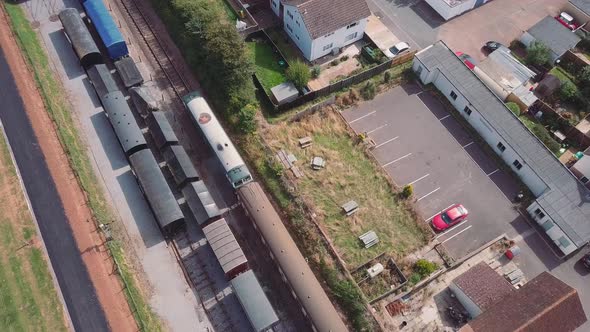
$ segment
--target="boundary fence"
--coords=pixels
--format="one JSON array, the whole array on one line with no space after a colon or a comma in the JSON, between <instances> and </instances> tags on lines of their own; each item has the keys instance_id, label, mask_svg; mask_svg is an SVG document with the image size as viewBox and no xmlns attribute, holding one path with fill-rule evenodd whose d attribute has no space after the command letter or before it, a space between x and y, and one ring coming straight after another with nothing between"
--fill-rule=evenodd
<instances>
[{"instance_id":1,"label":"boundary fence","mask_svg":"<svg viewBox=\"0 0 590 332\"><path fill-rule=\"evenodd\" d=\"M584 133L574 126L566 119L561 116L558 112L545 102L538 100L533 106L530 111L534 112L541 111L544 117L552 118L555 119L559 127L559 130L563 132L568 140L575 142L579 147L579 148L583 150L590 147L590 138ZM588 120L590 117L586 117Z\"/></svg>"}]
</instances>

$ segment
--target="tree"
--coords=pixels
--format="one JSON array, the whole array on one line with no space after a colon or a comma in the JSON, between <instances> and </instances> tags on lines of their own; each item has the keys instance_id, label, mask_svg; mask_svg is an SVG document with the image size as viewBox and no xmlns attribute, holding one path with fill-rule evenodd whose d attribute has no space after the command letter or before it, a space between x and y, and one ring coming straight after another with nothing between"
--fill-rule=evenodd
<instances>
[{"instance_id":1,"label":"tree","mask_svg":"<svg viewBox=\"0 0 590 332\"><path fill-rule=\"evenodd\" d=\"M411 197L413 193L413 187L411 184L409 185L404 186L402 190L401 195L403 198L407 199Z\"/></svg>"},{"instance_id":2,"label":"tree","mask_svg":"<svg viewBox=\"0 0 590 332\"><path fill-rule=\"evenodd\" d=\"M586 85L590 84L590 66L587 65L581 70L579 75L578 77L578 81L583 84Z\"/></svg>"},{"instance_id":3,"label":"tree","mask_svg":"<svg viewBox=\"0 0 590 332\"><path fill-rule=\"evenodd\" d=\"M307 84L311 76L310 71L307 65L301 61L298 60L289 65L286 71L286 76L287 80L291 82L300 90L304 88Z\"/></svg>"},{"instance_id":4,"label":"tree","mask_svg":"<svg viewBox=\"0 0 590 332\"><path fill-rule=\"evenodd\" d=\"M562 82L561 86L559 91L561 99L564 101L574 103L578 101L579 97L579 92L576 86L571 81L567 80Z\"/></svg>"},{"instance_id":5,"label":"tree","mask_svg":"<svg viewBox=\"0 0 590 332\"><path fill-rule=\"evenodd\" d=\"M541 66L549 65L551 60L550 54L550 50L544 43L537 41L533 41L527 49L527 54L526 61L530 64Z\"/></svg>"},{"instance_id":6,"label":"tree","mask_svg":"<svg viewBox=\"0 0 590 332\"><path fill-rule=\"evenodd\" d=\"M376 94L376 89L375 85L372 81L368 81L362 88L361 90L361 94L364 100L370 100L374 98Z\"/></svg>"},{"instance_id":7,"label":"tree","mask_svg":"<svg viewBox=\"0 0 590 332\"><path fill-rule=\"evenodd\" d=\"M429 261L425 259L418 259L414 265L414 271L420 275L424 278L428 276L438 269L438 265L436 263Z\"/></svg>"},{"instance_id":8,"label":"tree","mask_svg":"<svg viewBox=\"0 0 590 332\"><path fill-rule=\"evenodd\" d=\"M238 127L242 133L249 134L255 132L256 128L256 122L255 118L257 110L255 106L249 104L239 110L238 115Z\"/></svg>"},{"instance_id":9,"label":"tree","mask_svg":"<svg viewBox=\"0 0 590 332\"><path fill-rule=\"evenodd\" d=\"M512 102L507 102L506 104L507 108L511 110L517 117L520 116L521 110L520 112L520 108L516 103Z\"/></svg>"}]
</instances>

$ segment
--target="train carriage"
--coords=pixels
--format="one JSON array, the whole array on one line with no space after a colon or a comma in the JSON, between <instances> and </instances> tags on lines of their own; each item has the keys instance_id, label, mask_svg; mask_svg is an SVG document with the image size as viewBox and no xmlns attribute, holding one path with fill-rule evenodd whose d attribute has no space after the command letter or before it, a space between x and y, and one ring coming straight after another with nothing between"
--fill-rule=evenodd
<instances>
[{"instance_id":1,"label":"train carriage","mask_svg":"<svg viewBox=\"0 0 590 332\"><path fill-rule=\"evenodd\" d=\"M86 69L94 65L103 63L103 58L98 48L86 26L82 20L77 9L73 8L66 8L60 12L58 16L62 23L65 32L76 54L80 60L82 66Z\"/></svg>"},{"instance_id":2,"label":"train carriage","mask_svg":"<svg viewBox=\"0 0 590 332\"><path fill-rule=\"evenodd\" d=\"M233 144L211 109L203 96L198 92L193 92L183 98L185 105L191 113L191 117L195 123L200 129L223 166L227 177L234 188L238 188L243 185L253 180L250 172Z\"/></svg>"}]
</instances>

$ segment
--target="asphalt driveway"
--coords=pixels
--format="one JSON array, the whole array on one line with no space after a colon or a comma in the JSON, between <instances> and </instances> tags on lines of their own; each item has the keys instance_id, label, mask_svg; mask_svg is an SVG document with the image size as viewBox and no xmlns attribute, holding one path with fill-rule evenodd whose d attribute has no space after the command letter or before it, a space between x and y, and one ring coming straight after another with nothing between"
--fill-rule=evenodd
<instances>
[{"instance_id":1,"label":"asphalt driveway","mask_svg":"<svg viewBox=\"0 0 590 332\"><path fill-rule=\"evenodd\" d=\"M432 217L453 204L461 203L470 211L468 220L436 236L437 240L444 245L451 256L458 259L513 228L512 226L522 224L521 216L514 208L511 200L518 191L518 182L502 170L493 158L489 157L436 98L414 84L395 88L378 96L372 101L362 103L357 107L346 110L342 113L355 131L365 133L376 142L372 152L385 171L389 173L398 186L411 184L414 189L414 200L424 222L429 223Z\"/></svg>"}]
</instances>

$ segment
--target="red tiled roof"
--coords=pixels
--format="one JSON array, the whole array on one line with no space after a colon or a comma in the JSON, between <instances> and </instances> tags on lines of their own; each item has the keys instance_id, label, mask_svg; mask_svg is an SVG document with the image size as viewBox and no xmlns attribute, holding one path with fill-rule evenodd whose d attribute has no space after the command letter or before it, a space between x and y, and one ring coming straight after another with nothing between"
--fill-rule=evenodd
<instances>
[{"instance_id":1,"label":"red tiled roof","mask_svg":"<svg viewBox=\"0 0 590 332\"><path fill-rule=\"evenodd\" d=\"M576 290L569 286L547 272L543 272L520 289L506 296L459 331L464 332L511 332L515 331L524 332L548 332L557 331L564 332L573 331L587 321L586 317Z\"/></svg>"},{"instance_id":2,"label":"red tiled roof","mask_svg":"<svg viewBox=\"0 0 590 332\"><path fill-rule=\"evenodd\" d=\"M358 21L371 15L370 10L365 0L283 0L283 3L297 7L303 19L305 25L312 39L318 38L350 24Z\"/></svg>"},{"instance_id":3,"label":"red tiled roof","mask_svg":"<svg viewBox=\"0 0 590 332\"><path fill-rule=\"evenodd\" d=\"M459 288L483 311L490 307L505 296L515 291L515 288L504 278L484 262L480 262L452 281Z\"/></svg>"}]
</instances>

